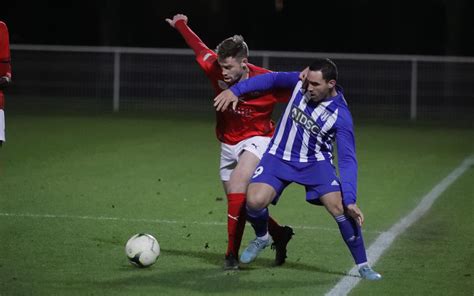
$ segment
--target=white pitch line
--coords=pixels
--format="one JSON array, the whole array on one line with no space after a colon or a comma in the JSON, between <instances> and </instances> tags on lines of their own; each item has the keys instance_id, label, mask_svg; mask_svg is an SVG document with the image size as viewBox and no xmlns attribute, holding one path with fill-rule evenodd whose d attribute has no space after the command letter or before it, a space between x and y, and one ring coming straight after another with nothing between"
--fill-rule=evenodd
<instances>
[{"instance_id":1,"label":"white pitch line","mask_svg":"<svg viewBox=\"0 0 474 296\"><path fill-rule=\"evenodd\" d=\"M388 249L395 239L421 217L427 212L439 196L474 164L474 154L468 157L444 179L432 188L432 190L424 196L416 208L387 231L380 234L377 238L367 250L367 255L369 259L369 264L374 265L382 255L384 251ZM356 267L353 267L348 273L349 275L342 278L325 296L337 296L346 295L358 284L361 279L358 275L358 271Z\"/></svg>"},{"instance_id":2,"label":"white pitch line","mask_svg":"<svg viewBox=\"0 0 474 296\"><path fill-rule=\"evenodd\" d=\"M209 226L223 226L228 224L224 222L218 222L214 221L208 222L194 221L190 222L173 220L149 219L123 218L119 217L99 216L79 216L75 215L53 214L44 214L22 213L14 213L0 212L0 217L21 217L32 218L55 219L64 219L85 220L108 221L136 222L141 222L157 224L182 224L184 225L189 224ZM332 228L313 226L298 225L294 226L290 226L295 229L308 230L319 230L335 232L340 231L336 228ZM366 232L376 233L380 234L382 232L373 230L375 231L368 231Z\"/></svg>"}]
</instances>

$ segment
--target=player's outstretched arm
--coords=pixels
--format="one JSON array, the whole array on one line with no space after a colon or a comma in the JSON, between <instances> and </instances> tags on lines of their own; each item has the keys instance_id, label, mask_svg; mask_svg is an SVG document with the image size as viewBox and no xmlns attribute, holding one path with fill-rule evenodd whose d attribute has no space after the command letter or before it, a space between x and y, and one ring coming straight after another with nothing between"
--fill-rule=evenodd
<instances>
[{"instance_id":1,"label":"player's outstretched arm","mask_svg":"<svg viewBox=\"0 0 474 296\"><path fill-rule=\"evenodd\" d=\"M271 72L265 74L259 75L242 81L234 85L229 89L220 93L214 100L214 106L217 111L225 111L231 103L234 111L239 101L238 97L251 92L258 91L260 92L278 88L283 89L293 89L299 80L298 78L299 72Z\"/></svg>"},{"instance_id":2,"label":"player's outstretched arm","mask_svg":"<svg viewBox=\"0 0 474 296\"><path fill-rule=\"evenodd\" d=\"M272 88L275 80L276 72L272 72L250 78L240 82L236 84L229 89L222 92L216 97L214 99L214 106L216 109L216 111L220 111L224 112L231 103L234 111L236 107L238 102L238 96L248 93L252 91L263 90L267 90Z\"/></svg>"},{"instance_id":3,"label":"player's outstretched arm","mask_svg":"<svg viewBox=\"0 0 474 296\"><path fill-rule=\"evenodd\" d=\"M165 20L171 27L176 28L175 25L177 21L183 20L187 25L188 20L187 16L183 14L175 14L172 19L168 18L165 19Z\"/></svg>"},{"instance_id":4,"label":"player's outstretched arm","mask_svg":"<svg viewBox=\"0 0 474 296\"><path fill-rule=\"evenodd\" d=\"M212 52L207 46L191 29L188 25L188 17L183 14L176 14L172 19L166 18L165 20L170 26L178 31L184 39L187 44L194 52L197 57L206 52Z\"/></svg>"}]
</instances>

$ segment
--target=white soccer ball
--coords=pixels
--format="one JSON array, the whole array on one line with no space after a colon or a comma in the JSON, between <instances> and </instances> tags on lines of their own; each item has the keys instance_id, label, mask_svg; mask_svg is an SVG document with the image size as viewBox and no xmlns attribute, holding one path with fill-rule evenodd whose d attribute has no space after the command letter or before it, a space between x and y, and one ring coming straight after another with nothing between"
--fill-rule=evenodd
<instances>
[{"instance_id":1,"label":"white soccer ball","mask_svg":"<svg viewBox=\"0 0 474 296\"><path fill-rule=\"evenodd\" d=\"M130 263L138 267L146 267L150 266L155 263L157 259L160 254L160 247L158 242L155 237L149 234L143 233L139 233L131 237L127 242L125 247L125 251Z\"/></svg>"}]
</instances>

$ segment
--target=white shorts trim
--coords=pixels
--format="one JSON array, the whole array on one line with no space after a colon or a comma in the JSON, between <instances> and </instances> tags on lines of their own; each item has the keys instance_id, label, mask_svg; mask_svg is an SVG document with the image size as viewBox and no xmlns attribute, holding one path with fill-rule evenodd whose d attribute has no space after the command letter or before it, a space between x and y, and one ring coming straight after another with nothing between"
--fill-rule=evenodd
<instances>
[{"instance_id":1,"label":"white shorts trim","mask_svg":"<svg viewBox=\"0 0 474 296\"><path fill-rule=\"evenodd\" d=\"M233 170L237 165L240 155L245 151L249 151L260 159L261 159L263 155L266 150L271 139L270 137L259 136L255 136L244 140L234 145L224 144L226 143L221 143L220 173L220 177L222 181L228 181Z\"/></svg>"},{"instance_id":2,"label":"white shorts trim","mask_svg":"<svg viewBox=\"0 0 474 296\"><path fill-rule=\"evenodd\" d=\"M5 119L4 110L0 110L0 141L6 142L5 133Z\"/></svg>"}]
</instances>

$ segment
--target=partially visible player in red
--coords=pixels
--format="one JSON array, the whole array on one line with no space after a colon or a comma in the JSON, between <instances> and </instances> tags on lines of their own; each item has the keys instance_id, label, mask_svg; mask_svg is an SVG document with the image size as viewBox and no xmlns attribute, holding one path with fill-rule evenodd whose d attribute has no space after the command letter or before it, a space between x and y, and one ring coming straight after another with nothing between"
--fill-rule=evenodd
<instances>
[{"instance_id":1,"label":"partially visible player in red","mask_svg":"<svg viewBox=\"0 0 474 296\"><path fill-rule=\"evenodd\" d=\"M220 175L227 196L228 206L228 246L225 256L224 269L238 269L238 255L246 219L245 203L247 187L259 161L265 151L274 132L274 123L271 119L271 115L276 102L287 102L289 95L285 91L277 92L254 93L242 98L243 102L233 111L230 107L224 112L216 112L216 135L221 144ZM248 63L248 48L242 36L236 35L226 39L219 44L215 52L207 47L202 41L187 25L188 19L184 14L177 14L171 19L165 20L180 33L188 45L194 52L198 63L213 85L216 95L239 81L271 71ZM285 262L286 254L286 247L293 234L292 228L288 226L281 226L270 217L269 222L269 231L274 241L273 247L276 249L275 264L280 265Z\"/></svg>"},{"instance_id":2,"label":"partially visible player in red","mask_svg":"<svg viewBox=\"0 0 474 296\"><path fill-rule=\"evenodd\" d=\"M0 147L5 141L5 126L4 103L4 95L3 91L11 82L11 63L10 56L9 39L8 28L4 22L0 21Z\"/></svg>"}]
</instances>

